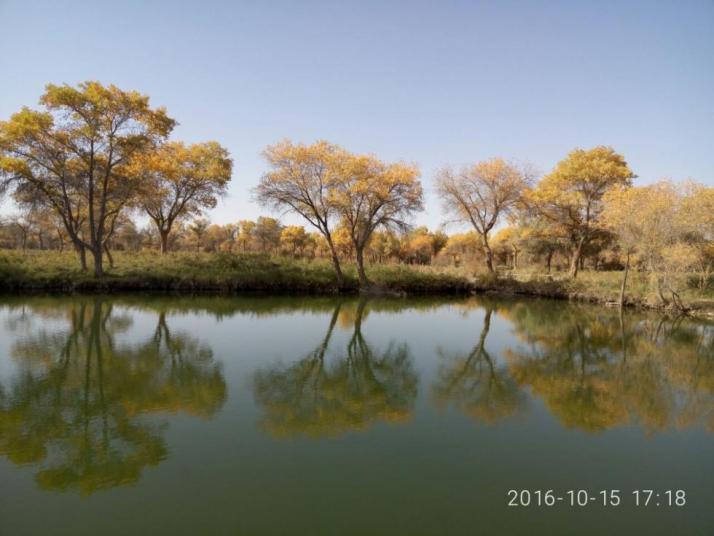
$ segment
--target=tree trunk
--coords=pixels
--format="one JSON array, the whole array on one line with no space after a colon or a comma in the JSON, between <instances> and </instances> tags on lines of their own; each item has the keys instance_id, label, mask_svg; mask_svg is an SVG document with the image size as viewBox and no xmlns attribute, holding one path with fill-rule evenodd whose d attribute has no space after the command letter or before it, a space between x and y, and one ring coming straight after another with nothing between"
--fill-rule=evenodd
<instances>
[{"instance_id":1,"label":"tree trunk","mask_svg":"<svg viewBox=\"0 0 714 536\"><path fill-rule=\"evenodd\" d=\"M365 288L369 287L371 283L367 277L364 267L363 251L363 247L355 247L357 264L359 279L360 287Z\"/></svg>"},{"instance_id":2,"label":"tree trunk","mask_svg":"<svg viewBox=\"0 0 714 536\"><path fill-rule=\"evenodd\" d=\"M94 273L95 277L101 277L104 275L103 264L103 249L100 245L99 247L95 247L90 250L92 254L94 259Z\"/></svg>"},{"instance_id":3,"label":"tree trunk","mask_svg":"<svg viewBox=\"0 0 714 536\"><path fill-rule=\"evenodd\" d=\"M86 253L86 249L83 244L79 243L75 243L75 248L77 252L79 258L82 271L87 271L88 267L87 264Z\"/></svg>"},{"instance_id":4,"label":"tree trunk","mask_svg":"<svg viewBox=\"0 0 714 536\"><path fill-rule=\"evenodd\" d=\"M583 247L585 240L585 238L580 238L573 252L570 268L570 275L572 278L576 278L581 264L581 260Z\"/></svg>"},{"instance_id":5,"label":"tree trunk","mask_svg":"<svg viewBox=\"0 0 714 536\"><path fill-rule=\"evenodd\" d=\"M620 292L619 302L621 309L624 305L625 301L625 293L628 274L630 266L630 255L629 250L626 257L626 261Z\"/></svg>"},{"instance_id":6,"label":"tree trunk","mask_svg":"<svg viewBox=\"0 0 714 536\"><path fill-rule=\"evenodd\" d=\"M482 238L482 242L483 250L485 257L487 267L490 273L495 273L493 262L493 253L491 249L486 236L484 235Z\"/></svg>"},{"instance_id":7,"label":"tree trunk","mask_svg":"<svg viewBox=\"0 0 714 536\"><path fill-rule=\"evenodd\" d=\"M162 255L165 255L168 251L168 239L169 233L170 232L161 230L159 231L160 237L160 251Z\"/></svg>"},{"instance_id":8,"label":"tree trunk","mask_svg":"<svg viewBox=\"0 0 714 536\"><path fill-rule=\"evenodd\" d=\"M104 250L107 256L111 268L114 268L114 260L112 255L111 254L110 249L108 244L104 244Z\"/></svg>"},{"instance_id":9,"label":"tree trunk","mask_svg":"<svg viewBox=\"0 0 714 536\"><path fill-rule=\"evenodd\" d=\"M341 267L339 259L335 248L331 238L328 234L325 237L329 247L331 254L332 262L335 270L336 278L338 289L344 288L345 284L344 276Z\"/></svg>"}]
</instances>

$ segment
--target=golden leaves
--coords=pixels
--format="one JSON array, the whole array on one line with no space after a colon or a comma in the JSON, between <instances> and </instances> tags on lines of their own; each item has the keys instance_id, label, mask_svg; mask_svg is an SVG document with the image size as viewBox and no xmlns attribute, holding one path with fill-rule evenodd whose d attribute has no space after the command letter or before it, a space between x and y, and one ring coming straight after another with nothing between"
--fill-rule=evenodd
<instances>
[{"instance_id":1,"label":"golden leaves","mask_svg":"<svg viewBox=\"0 0 714 536\"><path fill-rule=\"evenodd\" d=\"M528 206L552 225L561 228L574 240L579 240L585 243L590 239L593 229L600 225L600 214L603 208L602 198L610 190L629 187L635 176L622 156L609 147L599 146L589 150L576 149L556 165L555 169L541 180L537 187L527 192L524 199Z\"/></svg>"}]
</instances>

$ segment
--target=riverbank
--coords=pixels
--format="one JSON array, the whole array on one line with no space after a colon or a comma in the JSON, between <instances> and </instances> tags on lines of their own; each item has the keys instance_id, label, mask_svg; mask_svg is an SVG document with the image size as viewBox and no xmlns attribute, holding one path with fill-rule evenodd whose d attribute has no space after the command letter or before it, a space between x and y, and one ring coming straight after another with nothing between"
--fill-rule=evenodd
<instances>
[{"instance_id":1,"label":"riverbank","mask_svg":"<svg viewBox=\"0 0 714 536\"><path fill-rule=\"evenodd\" d=\"M227 292L252 291L282 293L331 294L338 292L331 262L324 260L298 260L290 258L248 254L172 253L164 256L145 252L138 254L118 252L114 254L115 267L107 267L106 276L98 278L80 269L76 258L72 253L42 252L32 251L25 254L12 251L0 252L0 290L15 292L21 291L97 292L153 291L172 292ZM416 267L401 265L375 265L368 268L368 275L379 291L398 294L464 294L472 291L472 283L464 274L428 267ZM360 290L355 267L347 263L344 267L345 285L341 292L356 293Z\"/></svg>"},{"instance_id":2,"label":"riverbank","mask_svg":"<svg viewBox=\"0 0 714 536\"><path fill-rule=\"evenodd\" d=\"M575 280L562 273L550 275L524 272L499 274L499 277L483 277L474 279L472 290L477 293L501 297L518 296L527 296L586 302L610 306L619 306L619 301L622 272L617 271L607 272L594 272L582 271ZM663 309L661 302L651 288L648 274L630 272L625 299L625 306L644 309ZM698 289L694 282L679 294L688 313L701 317L714 318L714 282L710 281L706 289Z\"/></svg>"},{"instance_id":3,"label":"riverbank","mask_svg":"<svg viewBox=\"0 0 714 536\"><path fill-rule=\"evenodd\" d=\"M334 294L338 292L331 263L325 260L304 260L248 254L174 253L164 256L151 252L135 254L118 252L114 254L115 267L108 267L105 277L96 278L80 269L76 257L70 252L30 251L24 253L12 251L0 251L0 290L8 292L175 292L181 293L214 292L224 293L253 292L320 294ZM375 294L467 294L472 293L503 296L528 296L580 301L610 305L618 303L622 272L582 272L576 281L563 274L543 274L524 272L504 272L497 277L464 269L388 264L370 266L367 273L375 285ZM646 274L631 273L625 305L643 308L659 308L660 304L650 289ZM714 317L714 285L710 283L707 289L701 290L693 286L681 294L687 307L695 314ZM359 293L359 286L355 267L348 263L344 267L346 283L341 293Z\"/></svg>"}]
</instances>

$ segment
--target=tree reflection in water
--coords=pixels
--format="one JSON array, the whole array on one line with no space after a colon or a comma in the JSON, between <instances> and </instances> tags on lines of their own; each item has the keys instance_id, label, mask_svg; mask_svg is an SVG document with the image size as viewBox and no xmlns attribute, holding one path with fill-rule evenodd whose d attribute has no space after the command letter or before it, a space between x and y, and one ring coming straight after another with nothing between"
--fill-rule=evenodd
<instances>
[{"instance_id":1,"label":"tree reflection in water","mask_svg":"<svg viewBox=\"0 0 714 536\"><path fill-rule=\"evenodd\" d=\"M144 467L155 466L167 456L167 450L162 434L164 426L150 422L145 416L152 413L179 412L211 418L226 399L226 387L220 368L213 360L211 350L186 334L171 334L164 313L160 312L155 334L149 340L137 345L116 344L115 336L131 326L131 316L116 314L110 302L97 298L73 300L70 306L60 305L68 314L69 328L65 331L52 333L44 329L19 340L12 349L12 355L19 362L21 372L11 384L0 386L0 453L16 464L32 464L39 467L35 477L39 486L49 490L76 490L85 495L104 489L137 482ZM44 310L39 308L33 314L42 316Z\"/></svg>"},{"instance_id":2,"label":"tree reflection in water","mask_svg":"<svg viewBox=\"0 0 714 536\"><path fill-rule=\"evenodd\" d=\"M332 436L366 428L377 422L398 422L410 419L417 392L417 379L407 345L392 345L379 354L368 344L362 332L362 326L367 310L367 300L362 300L355 304L336 304L325 337L313 351L292 365L275 367L259 371L254 378L254 390L256 401L263 408L262 427L273 436L283 438L303 435L310 437ZM348 321L353 318L353 332L345 351L329 359L326 355L335 326L340 321Z\"/></svg>"},{"instance_id":3,"label":"tree reflection in water","mask_svg":"<svg viewBox=\"0 0 714 536\"><path fill-rule=\"evenodd\" d=\"M155 416L173 412L211 419L226 402L226 383L209 347L188 335L170 330L169 314L196 314L207 311L218 319L238 314L265 315L328 311L329 322L324 337L310 353L293 363L263 369L251 376L255 399L262 412L260 426L274 437L324 437L365 429L377 423L406 421L413 415L418 380L407 344L410 332L395 334L406 342L375 350L362 332L369 311L438 310L444 302L436 300L381 300L336 302L331 298L308 299L258 298L154 298L128 297L105 298L21 299L4 327L17 335L10 352L18 365L18 374L0 383L0 454L15 463L35 466L37 483L44 488L75 490L83 494L138 481L143 469L160 463L167 455L164 427ZM430 393L437 406L453 405L476 421L494 423L524 411L527 399L542 399L551 414L565 426L596 433L617 426L636 425L652 433L676 427L703 427L714 432L714 326L710 323L631 312L621 315L608 309L546 301L485 301L473 299L458 303L483 310L483 324L469 353L450 353L448 330L435 330L435 339L444 347ZM134 311L156 313L156 328L145 340L121 343L119 335L132 325ZM493 351L495 319L511 326L502 355ZM337 326L352 330L345 346L338 350L334 340ZM51 328L59 322L68 324L64 329Z\"/></svg>"},{"instance_id":4,"label":"tree reflection in water","mask_svg":"<svg viewBox=\"0 0 714 536\"><path fill-rule=\"evenodd\" d=\"M518 385L503 366L497 364L486 348L486 340L490 330L491 320L495 307L492 303L485 303L484 308L484 319L478 342L467 355L448 355L439 348L438 353L442 359L432 391L435 402L440 408L452 404L476 421L493 423L512 415L524 408L526 397L520 390Z\"/></svg>"},{"instance_id":5,"label":"tree reflection in water","mask_svg":"<svg viewBox=\"0 0 714 536\"><path fill-rule=\"evenodd\" d=\"M548 408L565 426L578 428L591 432L599 432L619 425L636 424L652 433L674 427L702 426L714 432L714 328L706 323L641 314L616 314L599 308L583 306L554 307L546 302L512 304L504 313L510 320L522 344L505 352L509 372L521 387L527 387L546 402Z\"/></svg>"}]
</instances>

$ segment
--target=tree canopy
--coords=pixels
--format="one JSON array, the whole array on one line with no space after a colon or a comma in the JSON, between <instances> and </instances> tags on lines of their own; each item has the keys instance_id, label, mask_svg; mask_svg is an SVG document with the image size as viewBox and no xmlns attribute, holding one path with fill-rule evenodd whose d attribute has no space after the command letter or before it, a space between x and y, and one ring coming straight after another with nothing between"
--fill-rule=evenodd
<instances>
[{"instance_id":1,"label":"tree canopy","mask_svg":"<svg viewBox=\"0 0 714 536\"><path fill-rule=\"evenodd\" d=\"M529 175L499 157L465 167L457 172L448 167L438 172L436 180L437 192L442 200L445 212L457 221L472 225L480 237L487 267L490 272L494 272L493 254L489 241L489 234L501 218L509 214L520 200L523 192L530 182Z\"/></svg>"},{"instance_id":2,"label":"tree canopy","mask_svg":"<svg viewBox=\"0 0 714 536\"><path fill-rule=\"evenodd\" d=\"M62 220L71 239L78 247L88 249L93 254L95 275L102 275L104 250L117 218L138 191L137 177L130 172L132 159L154 147L168 136L175 124L163 108L153 109L149 106L149 98L134 91L124 91L112 85L106 87L97 82L84 82L75 87L49 84L39 101L45 110L38 111L25 108L0 124L0 171L4 181L15 185L17 198L21 200L37 199L54 210Z\"/></svg>"},{"instance_id":3,"label":"tree canopy","mask_svg":"<svg viewBox=\"0 0 714 536\"><path fill-rule=\"evenodd\" d=\"M162 253L166 253L168 249L168 238L174 223L179 219L200 215L204 210L215 207L219 197L224 195L231 177L232 163L227 150L214 141L186 146L183 142L168 142L134 160L134 171L142 180L142 192L139 202L142 208L155 224L159 233Z\"/></svg>"},{"instance_id":4,"label":"tree canopy","mask_svg":"<svg viewBox=\"0 0 714 536\"><path fill-rule=\"evenodd\" d=\"M603 208L602 199L606 192L613 188L630 186L634 175L624 158L609 147L599 146L589 150L579 149L574 150L563 160L558 163L552 172L541 179L536 188L530 191L527 198L530 206L554 225L558 227L572 244L572 254L570 272L573 277L577 276L584 247L589 243L600 223L600 214Z\"/></svg>"}]
</instances>

